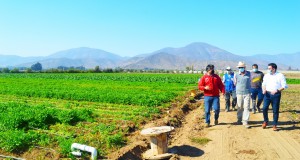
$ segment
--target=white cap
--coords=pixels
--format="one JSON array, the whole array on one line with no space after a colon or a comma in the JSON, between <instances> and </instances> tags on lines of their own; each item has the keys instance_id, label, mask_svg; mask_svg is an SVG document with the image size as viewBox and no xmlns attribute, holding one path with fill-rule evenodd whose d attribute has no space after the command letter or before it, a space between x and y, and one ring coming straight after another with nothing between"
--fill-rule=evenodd
<instances>
[{"instance_id":1,"label":"white cap","mask_svg":"<svg viewBox=\"0 0 300 160\"><path fill-rule=\"evenodd\" d=\"M225 69L230 71L231 69L231 67L229 66Z\"/></svg>"}]
</instances>

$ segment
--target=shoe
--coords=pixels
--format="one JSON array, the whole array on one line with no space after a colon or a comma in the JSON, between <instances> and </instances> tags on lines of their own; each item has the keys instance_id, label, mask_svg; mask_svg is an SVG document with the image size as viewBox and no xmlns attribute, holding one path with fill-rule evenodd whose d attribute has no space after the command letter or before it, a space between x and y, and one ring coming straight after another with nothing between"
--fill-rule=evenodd
<instances>
[{"instance_id":1,"label":"shoe","mask_svg":"<svg viewBox=\"0 0 300 160\"><path fill-rule=\"evenodd\" d=\"M267 124L267 122L263 122L262 127L264 130L266 128Z\"/></svg>"},{"instance_id":2,"label":"shoe","mask_svg":"<svg viewBox=\"0 0 300 160\"><path fill-rule=\"evenodd\" d=\"M278 131L277 126L275 125L273 125L273 131Z\"/></svg>"},{"instance_id":3,"label":"shoe","mask_svg":"<svg viewBox=\"0 0 300 160\"><path fill-rule=\"evenodd\" d=\"M247 129L251 128L250 127L248 124L246 124L243 126Z\"/></svg>"},{"instance_id":4,"label":"shoe","mask_svg":"<svg viewBox=\"0 0 300 160\"><path fill-rule=\"evenodd\" d=\"M236 111L236 109L237 108L233 107L233 111Z\"/></svg>"},{"instance_id":5,"label":"shoe","mask_svg":"<svg viewBox=\"0 0 300 160\"><path fill-rule=\"evenodd\" d=\"M216 125L218 125L218 120L215 120L214 123Z\"/></svg>"},{"instance_id":6,"label":"shoe","mask_svg":"<svg viewBox=\"0 0 300 160\"><path fill-rule=\"evenodd\" d=\"M238 121L233 124L237 125L242 125L242 122L240 121Z\"/></svg>"},{"instance_id":7,"label":"shoe","mask_svg":"<svg viewBox=\"0 0 300 160\"><path fill-rule=\"evenodd\" d=\"M230 110L226 109L225 108L225 112L228 112Z\"/></svg>"},{"instance_id":8,"label":"shoe","mask_svg":"<svg viewBox=\"0 0 300 160\"><path fill-rule=\"evenodd\" d=\"M258 113L262 112L261 111L259 107L257 110L258 110Z\"/></svg>"},{"instance_id":9,"label":"shoe","mask_svg":"<svg viewBox=\"0 0 300 160\"><path fill-rule=\"evenodd\" d=\"M205 127L208 128L210 127L210 124L208 123L207 122Z\"/></svg>"}]
</instances>

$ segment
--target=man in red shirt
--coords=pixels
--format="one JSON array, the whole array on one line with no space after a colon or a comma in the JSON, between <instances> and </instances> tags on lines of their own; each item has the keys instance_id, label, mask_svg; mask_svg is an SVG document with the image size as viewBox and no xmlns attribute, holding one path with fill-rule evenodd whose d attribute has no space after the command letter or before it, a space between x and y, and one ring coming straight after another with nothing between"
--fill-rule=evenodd
<instances>
[{"instance_id":1,"label":"man in red shirt","mask_svg":"<svg viewBox=\"0 0 300 160\"><path fill-rule=\"evenodd\" d=\"M216 74L214 72L214 65L211 64L207 65L206 70L207 73L201 78L198 84L198 89L204 91L204 97L205 113L206 123L206 127L209 127L210 125L210 114L211 108L213 108L215 112L214 119L215 119L214 124L217 125L219 116L220 108L219 92L221 91L223 94L224 96L225 92L224 86L223 84L220 77Z\"/></svg>"}]
</instances>

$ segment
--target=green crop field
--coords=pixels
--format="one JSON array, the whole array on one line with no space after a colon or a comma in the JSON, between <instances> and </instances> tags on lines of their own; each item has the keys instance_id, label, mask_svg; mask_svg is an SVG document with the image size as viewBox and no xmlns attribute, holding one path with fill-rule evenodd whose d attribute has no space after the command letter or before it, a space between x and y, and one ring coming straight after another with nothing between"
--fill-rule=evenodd
<instances>
[{"instance_id":1,"label":"green crop field","mask_svg":"<svg viewBox=\"0 0 300 160\"><path fill-rule=\"evenodd\" d=\"M97 148L99 156L104 156L111 151L126 144L126 135L134 130L138 130L141 123L146 121L159 114L163 108L169 107L171 102L181 98L188 91L196 88L198 79L202 75L192 74L155 74L113 73L108 74L102 73L95 74L91 73L70 74L64 73L24 73L20 74L0 74L0 154L6 154L19 155L36 150L40 151L41 148L52 150L61 157L73 157L70 153L70 147L73 142L85 144ZM286 93L299 91L291 89L300 83L299 78L288 78L287 81L292 87ZM283 101L283 109L287 110L291 112L298 109L292 107L291 101Z\"/></svg>"},{"instance_id":2,"label":"green crop field","mask_svg":"<svg viewBox=\"0 0 300 160\"><path fill-rule=\"evenodd\" d=\"M135 129L138 129L139 124L155 115L160 113L161 109L169 106L170 102L183 95L188 91L195 88L200 75L192 74L126 74L122 73L110 74L76 74L25 73L21 74L0 74L0 153L7 153L18 154L33 150L37 148L49 148L58 152L60 157L70 157L70 145L75 142L96 147L100 156L106 155L109 150L126 144L126 134Z\"/></svg>"}]
</instances>

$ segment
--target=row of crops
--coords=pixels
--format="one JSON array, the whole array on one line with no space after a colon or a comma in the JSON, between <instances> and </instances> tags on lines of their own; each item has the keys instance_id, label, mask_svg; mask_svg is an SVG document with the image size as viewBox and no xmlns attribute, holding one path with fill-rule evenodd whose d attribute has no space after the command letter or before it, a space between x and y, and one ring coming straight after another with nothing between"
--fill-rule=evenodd
<instances>
[{"instance_id":1,"label":"row of crops","mask_svg":"<svg viewBox=\"0 0 300 160\"><path fill-rule=\"evenodd\" d=\"M0 153L3 152L19 153L28 152L37 148L50 148L59 153L61 157L70 157L70 145L75 142L92 146L98 149L100 156L105 154L111 149L122 146L126 143L125 135L131 130L138 127L141 122L150 118L159 113L163 107L168 107L170 102L180 96L184 95L187 90L194 89L197 85L199 75L191 74L106 74L52 74L31 73L27 74L0 74Z\"/></svg>"}]
</instances>

